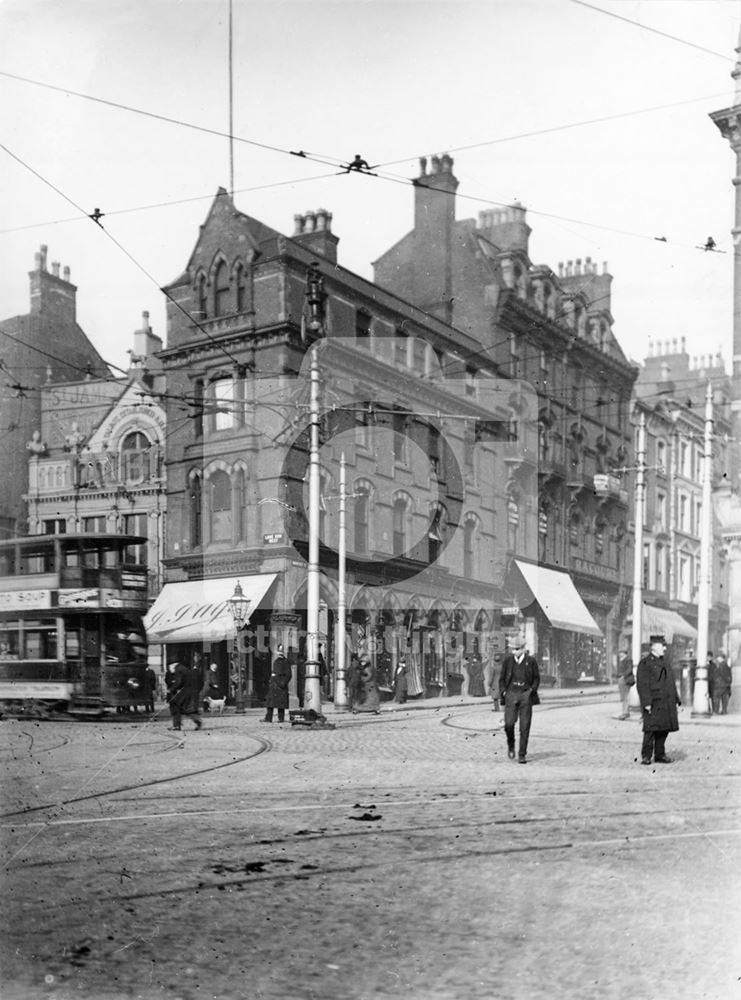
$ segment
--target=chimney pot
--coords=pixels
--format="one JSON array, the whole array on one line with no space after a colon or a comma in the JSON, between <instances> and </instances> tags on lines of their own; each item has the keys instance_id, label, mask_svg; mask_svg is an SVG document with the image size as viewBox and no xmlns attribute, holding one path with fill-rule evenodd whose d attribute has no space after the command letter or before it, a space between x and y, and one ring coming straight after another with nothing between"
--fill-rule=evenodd
<instances>
[{"instance_id":1,"label":"chimney pot","mask_svg":"<svg viewBox=\"0 0 741 1000\"><path fill-rule=\"evenodd\" d=\"M71 282L70 281L71 274L69 266L65 266L62 273L63 275L63 280L67 282Z\"/></svg>"},{"instance_id":2,"label":"chimney pot","mask_svg":"<svg viewBox=\"0 0 741 1000\"><path fill-rule=\"evenodd\" d=\"M304 218L301 214L294 214L294 222L295 226L294 235L299 235L303 232Z\"/></svg>"},{"instance_id":3,"label":"chimney pot","mask_svg":"<svg viewBox=\"0 0 741 1000\"><path fill-rule=\"evenodd\" d=\"M59 277L60 263L55 261L56 262L52 262L51 268L53 276Z\"/></svg>"},{"instance_id":4,"label":"chimney pot","mask_svg":"<svg viewBox=\"0 0 741 1000\"><path fill-rule=\"evenodd\" d=\"M41 245L40 249L41 265L40 269L45 271L46 269L48 246L46 245Z\"/></svg>"},{"instance_id":5,"label":"chimney pot","mask_svg":"<svg viewBox=\"0 0 741 1000\"><path fill-rule=\"evenodd\" d=\"M420 169L420 175L425 176L427 172L427 157L421 157L419 161Z\"/></svg>"}]
</instances>

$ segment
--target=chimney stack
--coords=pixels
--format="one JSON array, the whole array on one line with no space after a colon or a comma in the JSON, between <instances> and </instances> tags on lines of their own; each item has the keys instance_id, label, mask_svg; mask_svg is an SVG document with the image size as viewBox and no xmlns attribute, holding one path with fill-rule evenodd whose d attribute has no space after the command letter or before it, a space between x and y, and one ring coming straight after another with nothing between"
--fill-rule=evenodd
<instances>
[{"instance_id":1,"label":"chimney stack","mask_svg":"<svg viewBox=\"0 0 741 1000\"><path fill-rule=\"evenodd\" d=\"M331 232L332 214L325 209L321 208L315 211L309 210L303 215L294 215L294 230L293 239L308 249L313 253L318 254L333 263L337 263L337 245L340 239Z\"/></svg>"}]
</instances>

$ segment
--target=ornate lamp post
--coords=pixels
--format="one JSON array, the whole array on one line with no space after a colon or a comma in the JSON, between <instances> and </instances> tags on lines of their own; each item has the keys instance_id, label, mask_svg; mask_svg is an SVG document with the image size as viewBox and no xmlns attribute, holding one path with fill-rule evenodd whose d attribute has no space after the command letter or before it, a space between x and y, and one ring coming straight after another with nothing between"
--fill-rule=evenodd
<instances>
[{"instance_id":1,"label":"ornate lamp post","mask_svg":"<svg viewBox=\"0 0 741 1000\"><path fill-rule=\"evenodd\" d=\"M245 712L243 659L238 635L247 622L250 602L244 595L240 583L237 582L232 596L227 602L230 611L234 622L236 631L235 642L235 650L237 661L236 713L242 714Z\"/></svg>"}]
</instances>

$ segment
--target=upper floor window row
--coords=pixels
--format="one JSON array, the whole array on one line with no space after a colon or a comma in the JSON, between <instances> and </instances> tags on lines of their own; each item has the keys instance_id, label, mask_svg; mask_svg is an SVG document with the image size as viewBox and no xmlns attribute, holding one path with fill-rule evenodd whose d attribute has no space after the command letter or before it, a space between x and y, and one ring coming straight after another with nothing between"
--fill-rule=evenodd
<instances>
[{"instance_id":1,"label":"upper floor window row","mask_svg":"<svg viewBox=\"0 0 741 1000\"><path fill-rule=\"evenodd\" d=\"M239 261L230 266L224 258L220 258L215 261L209 274L202 270L198 272L194 284L196 319L200 320L241 313L250 308L249 276L247 265Z\"/></svg>"}]
</instances>

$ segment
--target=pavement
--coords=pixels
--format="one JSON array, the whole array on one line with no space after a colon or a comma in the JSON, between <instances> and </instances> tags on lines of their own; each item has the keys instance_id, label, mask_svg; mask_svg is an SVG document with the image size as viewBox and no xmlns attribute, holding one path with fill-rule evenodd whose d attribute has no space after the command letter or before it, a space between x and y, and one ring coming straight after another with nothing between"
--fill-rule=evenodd
<instances>
[{"instance_id":1,"label":"pavement","mask_svg":"<svg viewBox=\"0 0 741 1000\"><path fill-rule=\"evenodd\" d=\"M550 689L535 711L527 766L507 760L502 717L485 698L382 704L379 716L326 712L332 728L314 730L260 721L260 710L204 718L204 731L169 732L166 720L60 723L5 720L0 725L2 772L2 1000L129 1000L233 1000L375 1000L400 997L424 1000L590 1000L596 998L741 1000L740 778L737 716L695 718L685 709L666 747L676 763L640 767L640 720L621 721L614 690Z\"/></svg>"}]
</instances>

